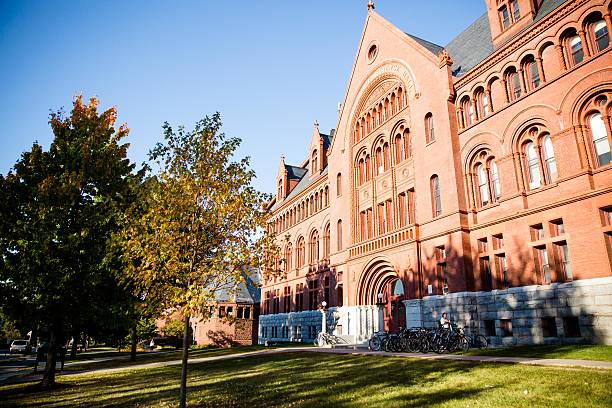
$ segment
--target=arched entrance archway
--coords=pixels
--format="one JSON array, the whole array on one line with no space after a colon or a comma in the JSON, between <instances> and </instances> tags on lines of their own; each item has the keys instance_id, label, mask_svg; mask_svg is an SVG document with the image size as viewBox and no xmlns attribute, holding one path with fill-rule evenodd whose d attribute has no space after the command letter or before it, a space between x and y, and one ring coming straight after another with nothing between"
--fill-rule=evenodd
<instances>
[{"instance_id":1,"label":"arched entrance archway","mask_svg":"<svg viewBox=\"0 0 612 408\"><path fill-rule=\"evenodd\" d=\"M357 293L357 304L365 306L371 305L375 305L379 307L380 315L380 320L379 329L383 329L388 332L394 332L398 331L400 327L406 327L406 314L403 302L405 295L404 287L403 283L397 274L392 264L387 260L383 258L377 258L366 265L365 270L361 277Z\"/></svg>"}]
</instances>

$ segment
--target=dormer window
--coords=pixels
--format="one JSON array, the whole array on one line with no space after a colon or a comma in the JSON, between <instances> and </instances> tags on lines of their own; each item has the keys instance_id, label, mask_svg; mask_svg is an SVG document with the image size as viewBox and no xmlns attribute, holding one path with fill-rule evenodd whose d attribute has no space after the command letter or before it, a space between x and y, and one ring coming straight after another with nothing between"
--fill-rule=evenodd
<instances>
[{"instance_id":1,"label":"dormer window","mask_svg":"<svg viewBox=\"0 0 612 408\"><path fill-rule=\"evenodd\" d=\"M279 201L280 200L283 198L283 194L282 179L280 179L278 183L278 193L277 197Z\"/></svg>"},{"instance_id":2,"label":"dormer window","mask_svg":"<svg viewBox=\"0 0 612 408\"><path fill-rule=\"evenodd\" d=\"M312 154L312 162L311 167L313 175L317 172L318 172L318 154L317 150L314 150Z\"/></svg>"},{"instance_id":3,"label":"dormer window","mask_svg":"<svg viewBox=\"0 0 612 408\"><path fill-rule=\"evenodd\" d=\"M519 5L517 0L498 0L498 8L502 31L505 30L518 21L521 18Z\"/></svg>"}]
</instances>

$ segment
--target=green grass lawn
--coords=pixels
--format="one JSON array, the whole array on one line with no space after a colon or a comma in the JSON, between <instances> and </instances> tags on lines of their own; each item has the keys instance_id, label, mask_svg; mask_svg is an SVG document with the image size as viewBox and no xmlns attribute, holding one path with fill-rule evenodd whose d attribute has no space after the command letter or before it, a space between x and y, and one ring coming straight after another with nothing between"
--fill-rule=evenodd
<instances>
[{"instance_id":1,"label":"green grass lawn","mask_svg":"<svg viewBox=\"0 0 612 408\"><path fill-rule=\"evenodd\" d=\"M580 369L568 369L502 364L447 361L369 356L320 354L301 352L204 363L189 366L188 405L200 407L268 407L272 406L397 407L441 406L446 407L580 407L609 406L612 400L609 385L612 380L612 371ZM137 370L111 374L83 374L58 378L61 386L50 394L39 392L34 384L20 384L0 387L0 405L25 407L32 406L85 406L89 407L110 406L176 406L180 375L180 366L172 366L157 369Z\"/></svg>"},{"instance_id":2,"label":"green grass lawn","mask_svg":"<svg viewBox=\"0 0 612 408\"><path fill-rule=\"evenodd\" d=\"M612 361L612 346L602 345L531 345L527 346L521 346L500 348L480 350L476 349L472 349L467 353L462 353L469 355L498 356L511 357L521 357L550 359L574 359L585 360Z\"/></svg>"},{"instance_id":3,"label":"green grass lawn","mask_svg":"<svg viewBox=\"0 0 612 408\"><path fill-rule=\"evenodd\" d=\"M86 358L71 361L69 360L65 361L75 363L64 367L64 371L78 371L119 367L158 362L180 360L182 356L182 350L176 350L157 352L139 352L135 362L129 361L129 352L115 352L111 355L91 355L90 359L114 357L113 359L104 361L95 362L91 362L84 364L77 364L81 361L88 361ZM226 348L215 348L217 347L191 349L189 352L190 359L239 353L261 350L265 349L265 346L256 345L249 346Z\"/></svg>"}]
</instances>

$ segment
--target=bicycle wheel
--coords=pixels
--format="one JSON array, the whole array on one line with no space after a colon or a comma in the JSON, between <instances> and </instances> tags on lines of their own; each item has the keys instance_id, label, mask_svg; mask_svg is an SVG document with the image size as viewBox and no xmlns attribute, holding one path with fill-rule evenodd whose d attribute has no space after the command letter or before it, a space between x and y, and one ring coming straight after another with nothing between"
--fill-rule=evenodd
<instances>
[{"instance_id":1,"label":"bicycle wheel","mask_svg":"<svg viewBox=\"0 0 612 408\"><path fill-rule=\"evenodd\" d=\"M464 337L462 337L459 342L459 349L463 352L468 352L470 347L470 342Z\"/></svg>"},{"instance_id":2,"label":"bicycle wheel","mask_svg":"<svg viewBox=\"0 0 612 408\"><path fill-rule=\"evenodd\" d=\"M369 347L370 350L375 351L380 351L381 347L381 340L377 335L373 335L370 339L368 343Z\"/></svg>"},{"instance_id":3,"label":"bicycle wheel","mask_svg":"<svg viewBox=\"0 0 612 408\"><path fill-rule=\"evenodd\" d=\"M485 336L481 335L477 335L475 339L474 340L474 346L480 349L486 349L488 346L488 341Z\"/></svg>"}]
</instances>

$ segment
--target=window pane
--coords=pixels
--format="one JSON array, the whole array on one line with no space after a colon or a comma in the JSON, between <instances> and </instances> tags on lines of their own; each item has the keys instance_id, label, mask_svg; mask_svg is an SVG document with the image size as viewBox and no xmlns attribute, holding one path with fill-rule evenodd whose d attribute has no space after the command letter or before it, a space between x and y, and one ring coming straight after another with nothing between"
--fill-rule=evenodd
<instances>
[{"instance_id":1,"label":"window pane","mask_svg":"<svg viewBox=\"0 0 612 408\"><path fill-rule=\"evenodd\" d=\"M512 1L511 4L513 12L513 16L515 22L516 21L520 19L520 11L518 1Z\"/></svg>"},{"instance_id":2,"label":"window pane","mask_svg":"<svg viewBox=\"0 0 612 408\"><path fill-rule=\"evenodd\" d=\"M540 188L541 184L541 177L537 155L534 144L531 142L526 145L526 152L528 165L529 179L529 185L530 189Z\"/></svg>"},{"instance_id":3,"label":"window pane","mask_svg":"<svg viewBox=\"0 0 612 408\"><path fill-rule=\"evenodd\" d=\"M584 54L580 37L577 35L570 39L570 46L572 57L572 58L574 65L578 64L583 61L584 55Z\"/></svg>"},{"instance_id":4,"label":"window pane","mask_svg":"<svg viewBox=\"0 0 612 408\"><path fill-rule=\"evenodd\" d=\"M597 45L597 51L601 51L607 48L609 44L609 35L607 27L605 21L601 20L594 24L594 31L595 41Z\"/></svg>"},{"instance_id":5,"label":"window pane","mask_svg":"<svg viewBox=\"0 0 612 408\"><path fill-rule=\"evenodd\" d=\"M492 181L494 198L497 199L501 196L500 184L496 162L493 160L490 161L491 181Z\"/></svg>"},{"instance_id":6,"label":"window pane","mask_svg":"<svg viewBox=\"0 0 612 408\"><path fill-rule=\"evenodd\" d=\"M529 70L532 89L533 89L537 88L540 84L540 80L538 68L536 63L532 61L529 65Z\"/></svg>"},{"instance_id":7,"label":"window pane","mask_svg":"<svg viewBox=\"0 0 612 408\"><path fill-rule=\"evenodd\" d=\"M607 165L611 160L610 146L608 141L606 128L601 115L598 113L591 116L590 120L590 124L592 135L594 147L598 158L599 166Z\"/></svg>"},{"instance_id":8,"label":"window pane","mask_svg":"<svg viewBox=\"0 0 612 408\"><path fill-rule=\"evenodd\" d=\"M485 170L483 165L481 163L477 168L478 182L479 186L479 190L481 205L484 206L488 204L489 199L488 188L488 184Z\"/></svg>"},{"instance_id":9,"label":"window pane","mask_svg":"<svg viewBox=\"0 0 612 408\"><path fill-rule=\"evenodd\" d=\"M557 177L557 173L556 162L552 142L550 136L546 136L544 139L544 153L546 166L548 175L550 179L549 182L554 182Z\"/></svg>"}]
</instances>

